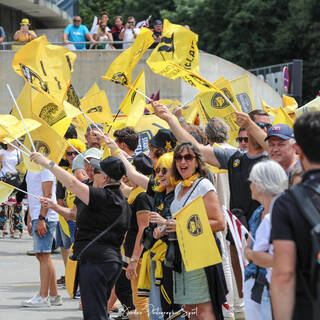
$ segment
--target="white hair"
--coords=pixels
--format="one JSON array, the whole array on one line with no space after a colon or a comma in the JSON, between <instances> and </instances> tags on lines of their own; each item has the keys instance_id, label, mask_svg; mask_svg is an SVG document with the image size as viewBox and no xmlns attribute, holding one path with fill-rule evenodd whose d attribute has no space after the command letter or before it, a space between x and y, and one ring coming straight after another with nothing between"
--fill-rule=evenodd
<instances>
[{"instance_id":1,"label":"white hair","mask_svg":"<svg viewBox=\"0 0 320 320\"><path fill-rule=\"evenodd\" d=\"M281 193L288 188L288 178L286 173L280 164L272 160L265 160L254 165L250 173L249 177L249 181L255 184L258 189L263 192L272 195L276 195Z\"/></svg>"}]
</instances>

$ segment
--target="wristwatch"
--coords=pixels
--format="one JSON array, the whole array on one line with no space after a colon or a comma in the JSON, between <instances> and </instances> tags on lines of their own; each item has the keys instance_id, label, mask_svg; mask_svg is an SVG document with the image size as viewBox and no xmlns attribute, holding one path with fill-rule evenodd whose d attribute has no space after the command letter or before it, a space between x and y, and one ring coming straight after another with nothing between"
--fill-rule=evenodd
<instances>
[{"instance_id":1,"label":"wristwatch","mask_svg":"<svg viewBox=\"0 0 320 320\"><path fill-rule=\"evenodd\" d=\"M39 221L44 220L47 218L45 217L44 216L40 214L38 218L38 220L41 220Z\"/></svg>"},{"instance_id":2,"label":"wristwatch","mask_svg":"<svg viewBox=\"0 0 320 320\"><path fill-rule=\"evenodd\" d=\"M46 167L46 169L51 169L55 164L55 162L51 161L50 162Z\"/></svg>"},{"instance_id":3,"label":"wristwatch","mask_svg":"<svg viewBox=\"0 0 320 320\"><path fill-rule=\"evenodd\" d=\"M179 123L181 123L185 120L183 116L182 116L178 118Z\"/></svg>"},{"instance_id":4,"label":"wristwatch","mask_svg":"<svg viewBox=\"0 0 320 320\"><path fill-rule=\"evenodd\" d=\"M130 262L134 262L137 263L138 261L138 260L131 257L130 260Z\"/></svg>"}]
</instances>

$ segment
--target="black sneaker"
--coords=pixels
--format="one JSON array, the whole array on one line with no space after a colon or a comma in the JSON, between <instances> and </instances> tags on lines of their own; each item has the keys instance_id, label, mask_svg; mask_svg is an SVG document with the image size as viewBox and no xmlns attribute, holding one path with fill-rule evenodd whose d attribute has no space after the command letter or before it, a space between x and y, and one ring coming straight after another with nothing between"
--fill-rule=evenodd
<instances>
[{"instance_id":1,"label":"black sneaker","mask_svg":"<svg viewBox=\"0 0 320 320\"><path fill-rule=\"evenodd\" d=\"M61 278L57 280L57 283L58 287L64 287L65 285L65 276L61 276Z\"/></svg>"}]
</instances>

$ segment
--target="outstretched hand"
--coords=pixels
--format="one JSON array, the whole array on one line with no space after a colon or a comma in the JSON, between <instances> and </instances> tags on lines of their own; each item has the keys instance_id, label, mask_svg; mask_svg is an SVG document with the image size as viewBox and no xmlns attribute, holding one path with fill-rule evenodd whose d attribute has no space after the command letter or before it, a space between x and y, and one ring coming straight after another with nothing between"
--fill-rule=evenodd
<instances>
[{"instance_id":1,"label":"outstretched hand","mask_svg":"<svg viewBox=\"0 0 320 320\"><path fill-rule=\"evenodd\" d=\"M251 123L252 125L252 120L251 120L249 115L247 113L241 112L236 112L235 110L236 118L236 123L242 128L246 128L250 126Z\"/></svg>"},{"instance_id":2,"label":"outstretched hand","mask_svg":"<svg viewBox=\"0 0 320 320\"><path fill-rule=\"evenodd\" d=\"M42 154L38 152L34 152L30 154L30 160L36 163L45 167L49 165L50 161L48 158L47 158Z\"/></svg>"},{"instance_id":3,"label":"outstretched hand","mask_svg":"<svg viewBox=\"0 0 320 320\"><path fill-rule=\"evenodd\" d=\"M154 101L151 103L156 115L160 118L168 122L172 117L172 114L167 107L163 105L156 101Z\"/></svg>"},{"instance_id":4,"label":"outstretched hand","mask_svg":"<svg viewBox=\"0 0 320 320\"><path fill-rule=\"evenodd\" d=\"M52 200L52 199L44 197L41 197L40 200L41 205L45 208L47 209L54 208L55 204L56 205L55 201Z\"/></svg>"}]
</instances>

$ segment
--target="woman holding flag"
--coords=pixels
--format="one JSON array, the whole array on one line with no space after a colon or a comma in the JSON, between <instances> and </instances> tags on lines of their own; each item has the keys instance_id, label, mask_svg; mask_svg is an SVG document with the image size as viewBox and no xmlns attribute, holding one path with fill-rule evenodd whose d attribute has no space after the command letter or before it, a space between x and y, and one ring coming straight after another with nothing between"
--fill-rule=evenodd
<instances>
[{"instance_id":1,"label":"woman holding flag","mask_svg":"<svg viewBox=\"0 0 320 320\"><path fill-rule=\"evenodd\" d=\"M175 149L172 170L173 177L177 181L182 180L175 189L174 199L171 205L171 214L175 214L189 203L200 195L202 196L211 228L212 232L223 231L225 226L223 214L213 185L208 179L208 169L205 165L199 150L190 142L179 144ZM181 261L181 272L174 272L174 302L178 304L182 304L190 319L211 320L223 320L222 305L226 300L227 289L221 263L216 265L187 272L184 265L183 261ZM170 220L166 222L168 232L176 232L175 220ZM150 221L158 221L155 215Z\"/></svg>"}]
</instances>

